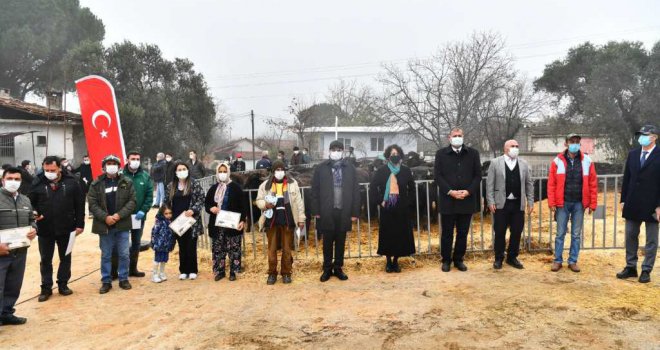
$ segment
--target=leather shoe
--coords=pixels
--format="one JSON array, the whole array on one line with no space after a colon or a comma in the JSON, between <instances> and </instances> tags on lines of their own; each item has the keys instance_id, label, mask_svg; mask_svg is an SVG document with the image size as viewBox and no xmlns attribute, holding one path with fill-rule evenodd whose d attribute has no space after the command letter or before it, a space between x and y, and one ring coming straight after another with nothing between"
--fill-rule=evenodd
<instances>
[{"instance_id":1,"label":"leather shoe","mask_svg":"<svg viewBox=\"0 0 660 350\"><path fill-rule=\"evenodd\" d=\"M52 294L52 290L50 289L46 289L42 288L42 290L38 298L38 302L44 302L48 300Z\"/></svg>"},{"instance_id":2,"label":"leather shoe","mask_svg":"<svg viewBox=\"0 0 660 350\"><path fill-rule=\"evenodd\" d=\"M495 260L493 264L493 268L497 270L502 269L502 260Z\"/></svg>"},{"instance_id":3,"label":"leather shoe","mask_svg":"<svg viewBox=\"0 0 660 350\"><path fill-rule=\"evenodd\" d=\"M441 270L444 272L449 272L451 268L451 263L449 262L443 262L441 266Z\"/></svg>"},{"instance_id":4,"label":"leather shoe","mask_svg":"<svg viewBox=\"0 0 660 350\"><path fill-rule=\"evenodd\" d=\"M23 317L18 317L12 314L12 315L3 316L0 320L0 324L5 325L22 325L26 323L27 319Z\"/></svg>"},{"instance_id":5,"label":"leather shoe","mask_svg":"<svg viewBox=\"0 0 660 350\"><path fill-rule=\"evenodd\" d=\"M464 272L468 270L467 266L461 261L462 262L455 262L454 265L458 270Z\"/></svg>"},{"instance_id":6,"label":"leather shoe","mask_svg":"<svg viewBox=\"0 0 660 350\"><path fill-rule=\"evenodd\" d=\"M267 285L274 285L276 283L277 279L277 275L271 274L269 274L267 280Z\"/></svg>"},{"instance_id":7,"label":"leather shoe","mask_svg":"<svg viewBox=\"0 0 660 350\"><path fill-rule=\"evenodd\" d=\"M569 264L568 267L571 271L576 272L576 273L581 271L581 270L577 264L577 263L573 264Z\"/></svg>"},{"instance_id":8,"label":"leather shoe","mask_svg":"<svg viewBox=\"0 0 660 350\"><path fill-rule=\"evenodd\" d=\"M398 273L402 272L401 271L400 265L397 263L393 263L393 272Z\"/></svg>"},{"instance_id":9,"label":"leather shoe","mask_svg":"<svg viewBox=\"0 0 660 350\"><path fill-rule=\"evenodd\" d=\"M235 281L236 279L236 274L234 272L230 272L229 282L230 281Z\"/></svg>"},{"instance_id":10,"label":"leather shoe","mask_svg":"<svg viewBox=\"0 0 660 350\"><path fill-rule=\"evenodd\" d=\"M321 276L320 279L321 282L325 282L329 280L331 276L331 272L329 271L324 271Z\"/></svg>"},{"instance_id":11,"label":"leather shoe","mask_svg":"<svg viewBox=\"0 0 660 350\"><path fill-rule=\"evenodd\" d=\"M283 283L286 284L290 284L292 281L291 275L285 275L281 278L283 279Z\"/></svg>"},{"instance_id":12,"label":"leather shoe","mask_svg":"<svg viewBox=\"0 0 660 350\"><path fill-rule=\"evenodd\" d=\"M348 277L343 271L341 268L338 268L334 270L334 276L335 276L339 279L343 281L347 280L348 278Z\"/></svg>"},{"instance_id":13,"label":"leather shoe","mask_svg":"<svg viewBox=\"0 0 660 350\"><path fill-rule=\"evenodd\" d=\"M649 283L651 280L650 276L650 272L648 271L642 271L640 276L639 278L639 282L642 283Z\"/></svg>"},{"instance_id":14,"label":"leather shoe","mask_svg":"<svg viewBox=\"0 0 660 350\"><path fill-rule=\"evenodd\" d=\"M625 267L621 272L617 273L616 277L619 279L625 279L633 277L638 277L637 269L633 267Z\"/></svg>"},{"instance_id":15,"label":"leather shoe","mask_svg":"<svg viewBox=\"0 0 660 350\"><path fill-rule=\"evenodd\" d=\"M524 269L524 268L523 264L519 262L520 261L515 258L511 259L507 259L506 262L509 265L517 269Z\"/></svg>"},{"instance_id":16,"label":"leather shoe","mask_svg":"<svg viewBox=\"0 0 660 350\"><path fill-rule=\"evenodd\" d=\"M557 262L553 262L551 269L552 272L556 272L560 270L562 267L562 263Z\"/></svg>"},{"instance_id":17,"label":"leather shoe","mask_svg":"<svg viewBox=\"0 0 660 350\"><path fill-rule=\"evenodd\" d=\"M217 281L218 281L226 277L226 276L225 272L222 272L215 275L214 280Z\"/></svg>"},{"instance_id":18,"label":"leather shoe","mask_svg":"<svg viewBox=\"0 0 660 350\"><path fill-rule=\"evenodd\" d=\"M68 296L74 293L73 292L68 286L62 286L64 287L59 287L58 290L59 294L63 296Z\"/></svg>"},{"instance_id":19,"label":"leather shoe","mask_svg":"<svg viewBox=\"0 0 660 350\"><path fill-rule=\"evenodd\" d=\"M119 286L121 289L128 290L132 289L132 287L129 281L128 280L124 280L119 282Z\"/></svg>"},{"instance_id":20,"label":"leather shoe","mask_svg":"<svg viewBox=\"0 0 660 350\"><path fill-rule=\"evenodd\" d=\"M392 264L388 262L387 264L386 262L385 272L387 273L391 273L393 272L392 265Z\"/></svg>"},{"instance_id":21,"label":"leather shoe","mask_svg":"<svg viewBox=\"0 0 660 350\"><path fill-rule=\"evenodd\" d=\"M105 294L109 292L112 288L112 284L110 283L103 283L99 291L100 294Z\"/></svg>"}]
</instances>

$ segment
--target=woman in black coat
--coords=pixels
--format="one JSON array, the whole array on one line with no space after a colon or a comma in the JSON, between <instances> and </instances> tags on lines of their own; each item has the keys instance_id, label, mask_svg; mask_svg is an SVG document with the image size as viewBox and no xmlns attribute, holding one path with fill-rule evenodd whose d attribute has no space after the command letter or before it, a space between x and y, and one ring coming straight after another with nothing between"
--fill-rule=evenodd
<instances>
[{"instance_id":1,"label":"woman in black coat","mask_svg":"<svg viewBox=\"0 0 660 350\"><path fill-rule=\"evenodd\" d=\"M230 275L229 280L233 282L236 278L236 273L240 271L241 263L241 242L247 215L246 210L247 206L245 202L242 187L237 183L230 180L230 165L227 163L221 163L216 170L217 183L210 187L206 195L205 204L205 211L210 214L208 229L209 235L212 240L212 249L213 271L215 275L215 281L218 281L226 276L225 270L226 258L229 257L230 263ZM237 230L233 229L215 226L216 216L221 210L240 213L241 217Z\"/></svg>"},{"instance_id":2,"label":"woman in black coat","mask_svg":"<svg viewBox=\"0 0 660 350\"><path fill-rule=\"evenodd\" d=\"M411 170L401 163L403 152L397 144L386 147L384 155L387 160L385 165L378 169L374 175L370 185L371 199L374 203L380 203L379 244L377 254L386 256L387 260L386 267L386 272L401 272L398 262L398 257L411 255L415 253L413 230L410 220L410 208L411 198L414 194L415 185Z\"/></svg>"}]
</instances>

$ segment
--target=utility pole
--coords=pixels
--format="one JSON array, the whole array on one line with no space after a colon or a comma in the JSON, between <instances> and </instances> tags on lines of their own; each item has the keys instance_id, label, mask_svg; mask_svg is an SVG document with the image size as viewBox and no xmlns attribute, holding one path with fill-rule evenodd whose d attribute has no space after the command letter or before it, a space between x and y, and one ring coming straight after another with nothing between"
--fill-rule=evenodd
<instances>
[{"instance_id":1,"label":"utility pole","mask_svg":"<svg viewBox=\"0 0 660 350\"><path fill-rule=\"evenodd\" d=\"M255 144L254 146L255 141L254 136L254 113L252 109L251 111L251 118L252 138L252 151L253 165L253 169L257 168L256 167Z\"/></svg>"}]
</instances>

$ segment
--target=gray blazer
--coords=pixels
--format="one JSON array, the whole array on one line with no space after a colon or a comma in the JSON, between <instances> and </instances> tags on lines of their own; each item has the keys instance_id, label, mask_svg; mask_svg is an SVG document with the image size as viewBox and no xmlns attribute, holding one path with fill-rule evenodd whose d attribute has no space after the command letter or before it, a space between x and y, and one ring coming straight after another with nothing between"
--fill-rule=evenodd
<instances>
[{"instance_id":1,"label":"gray blazer","mask_svg":"<svg viewBox=\"0 0 660 350\"><path fill-rule=\"evenodd\" d=\"M506 183L505 179L506 167L505 156L503 155L492 160L488 171L486 191L486 199L489 206L495 204L497 209L502 209L506 201ZM528 164L523 160L518 158L519 167L521 179L521 211L525 210L526 202L533 206L534 198L534 185L530 173Z\"/></svg>"}]
</instances>

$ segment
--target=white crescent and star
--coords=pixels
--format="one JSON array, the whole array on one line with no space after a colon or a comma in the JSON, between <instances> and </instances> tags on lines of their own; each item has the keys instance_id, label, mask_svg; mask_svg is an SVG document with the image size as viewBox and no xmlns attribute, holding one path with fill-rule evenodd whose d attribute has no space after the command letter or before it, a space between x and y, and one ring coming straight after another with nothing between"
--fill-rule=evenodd
<instances>
[{"instance_id":1,"label":"white crescent and star","mask_svg":"<svg viewBox=\"0 0 660 350\"><path fill-rule=\"evenodd\" d=\"M103 110L97 110L92 116L92 124L95 129L97 129L96 124L96 118L100 116L104 117L107 119L108 123L108 127L110 127L112 121L111 118L107 112ZM106 138L108 137L108 133L106 130L102 129L100 133L101 137L102 138Z\"/></svg>"}]
</instances>

